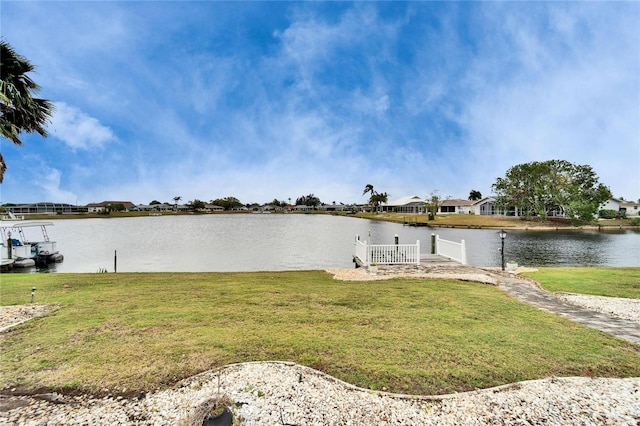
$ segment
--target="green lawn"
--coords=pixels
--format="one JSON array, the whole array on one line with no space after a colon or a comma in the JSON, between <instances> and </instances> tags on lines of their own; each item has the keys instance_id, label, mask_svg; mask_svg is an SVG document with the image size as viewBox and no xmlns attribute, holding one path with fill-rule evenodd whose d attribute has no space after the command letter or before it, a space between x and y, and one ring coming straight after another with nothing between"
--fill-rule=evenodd
<instances>
[{"instance_id":1,"label":"green lawn","mask_svg":"<svg viewBox=\"0 0 640 426\"><path fill-rule=\"evenodd\" d=\"M544 220L538 217L529 218L523 217L462 214L438 214L430 221L427 214L406 214L389 212L379 213L357 213L357 217L375 220L403 223L425 223L431 226L452 227L511 229L542 229L573 228L577 227L569 219L557 218L548 218ZM588 227L609 227L614 228L622 226L638 226L638 219L616 219L611 220L580 223L579 226Z\"/></svg>"},{"instance_id":2,"label":"green lawn","mask_svg":"<svg viewBox=\"0 0 640 426\"><path fill-rule=\"evenodd\" d=\"M564 292L613 297L632 298L640 299L640 268L617 268L555 267L553 268L541 268L536 272L522 274L536 280L547 290L553 292Z\"/></svg>"},{"instance_id":3,"label":"green lawn","mask_svg":"<svg viewBox=\"0 0 640 426\"><path fill-rule=\"evenodd\" d=\"M311 366L341 379L366 388L418 394L441 394L551 376L597 376L624 377L640 375L640 347L518 302L493 286L448 280L398 280L357 283L338 282L322 271L243 273L2 274L1 279L1 304L28 304L32 285L37 287L36 302L60 304L59 308L48 316L30 321L3 335L0 362L0 387L47 388L97 392L107 388L116 392L158 389L196 373L230 363L260 360L287 360Z\"/></svg>"}]
</instances>

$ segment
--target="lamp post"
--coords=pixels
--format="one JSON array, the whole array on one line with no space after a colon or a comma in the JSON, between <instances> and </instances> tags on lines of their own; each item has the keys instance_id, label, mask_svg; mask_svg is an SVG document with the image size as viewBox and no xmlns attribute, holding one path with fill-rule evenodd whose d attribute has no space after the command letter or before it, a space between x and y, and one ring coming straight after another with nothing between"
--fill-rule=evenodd
<instances>
[{"instance_id":1,"label":"lamp post","mask_svg":"<svg viewBox=\"0 0 640 426\"><path fill-rule=\"evenodd\" d=\"M505 258L504 247L505 239L507 234L504 230L500 230L499 235L501 239L501 266L503 272L505 269Z\"/></svg>"}]
</instances>

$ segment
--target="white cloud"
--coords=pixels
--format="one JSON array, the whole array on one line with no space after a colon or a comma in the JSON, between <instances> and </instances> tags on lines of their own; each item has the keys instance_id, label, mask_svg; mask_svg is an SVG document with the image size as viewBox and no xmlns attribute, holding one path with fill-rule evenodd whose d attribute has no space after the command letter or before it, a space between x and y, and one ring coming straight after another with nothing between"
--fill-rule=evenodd
<instances>
[{"instance_id":1,"label":"white cloud","mask_svg":"<svg viewBox=\"0 0 640 426\"><path fill-rule=\"evenodd\" d=\"M352 67L351 73L358 73L358 77L366 79L366 73L376 74L376 65L392 56L390 48L395 37L398 24L394 22L389 23L379 18L377 10L367 5L356 5L340 16L339 20L333 21L314 15L303 13L298 16L285 31L273 33L280 42L281 53L276 59L278 64L295 73L295 77L300 88L312 91L323 88L325 84L338 84L334 81L325 82L323 74L339 73L343 79L348 72L347 67Z\"/></svg>"},{"instance_id":2,"label":"white cloud","mask_svg":"<svg viewBox=\"0 0 640 426\"><path fill-rule=\"evenodd\" d=\"M60 183L62 176L60 170L42 164L37 183L44 191L46 199L56 202L75 204L77 200L77 195L71 192L60 188Z\"/></svg>"},{"instance_id":3,"label":"white cloud","mask_svg":"<svg viewBox=\"0 0 640 426\"><path fill-rule=\"evenodd\" d=\"M116 138L110 128L103 125L97 119L90 116L76 108L60 101L55 104L55 112L48 127L49 134L54 137L60 140L73 149L84 150L90 150L96 148L102 148L107 144L116 140Z\"/></svg>"},{"instance_id":4,"label":"white cloud","mask_svg":"<svg viewBox=\"0 0 640 426\"><path fill-rule=\"evenodd\" d=\"M637 49L637 28L629 21L621 20L611 35L600 28L606 21L582 17L582 27L561 16L552 21L563 30L559 41L557 35L542 32L546 17L534 15L517 14L503 19L510 24L500 27L503 33L491 37L512 40L509 77L496 82L494 75L501 71L492 69L500 52L479 52L470 68L474 78L468 94L460 98L461 111L459 124L465 132L469 147L469 154L465 165L471 174L469 182L482 181L486 189L511 166L524 162L560 159L592 166L604 184L611 186L614 193L632 198L638 195L638 169L640 165L640 130L637 120L640 102L638 67L639 53L628 55L635 48L627 41L636 35L635 49ZM502 44L502 50L508 50L509 43Z\"/></svg>"}]
</instances>

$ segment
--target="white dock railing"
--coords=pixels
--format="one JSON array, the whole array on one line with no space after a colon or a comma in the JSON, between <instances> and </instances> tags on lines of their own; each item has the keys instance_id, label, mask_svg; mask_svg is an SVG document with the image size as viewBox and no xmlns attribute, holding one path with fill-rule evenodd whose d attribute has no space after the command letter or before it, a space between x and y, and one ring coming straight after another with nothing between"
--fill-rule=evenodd
<instances>
[{"instance_id":1,"label":"white dock railing","mask_svg":"<svg viewBox=\"0 0 640 426\"><path fill-rule=\"evenodd\" d=\"M466 250L465 241L463 240L459 243L441 239L437 234L436 237L436 254L459 262L464 265L467 265Z\"/></svg>"},{"instance_id":2,"label":"white dock railing","mask_svg":"<svg viewBox=\"0 0 640 426\"><path fill-rule=\"evenodd\" d=\"M419 239L415 244L397 244L375 245L367 244L367 241L361 241L357 235L355 241L355 256L361 261L364 266L368 266L373 263L382 264L411 264L420 265L420 243Z\"/></svg>"}]
</instances>

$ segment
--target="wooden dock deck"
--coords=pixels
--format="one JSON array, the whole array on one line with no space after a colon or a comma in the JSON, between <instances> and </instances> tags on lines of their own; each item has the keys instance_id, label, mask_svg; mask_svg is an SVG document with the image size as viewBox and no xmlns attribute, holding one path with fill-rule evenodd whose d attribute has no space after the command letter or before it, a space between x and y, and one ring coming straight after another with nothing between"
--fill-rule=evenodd
<instances>
[{"instance_id":1,"label":"wooden dock deck","mask_svg":"<svg viewBox=\"0 0 640 426\"><path fill-rule=\"evenodd\" d=\"M440 255L430 254L420 254L420 266L453 266L462 265L461 263L456 261ZM356 265L357 268L365 265L357 256L353 256L353 261Z\"/></svg>"},{"instance_id":2,"label":"wooden dock deck","mask_svg":"<svg viewBox=\"0 0 640 426\"><path fill-rule=\"evenodd\" d=\"M430 254L421 254L420 259L420 264L423 266L450 266L463 265L459 262L440 255Z\"/></svg>"}]
</instances>

